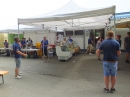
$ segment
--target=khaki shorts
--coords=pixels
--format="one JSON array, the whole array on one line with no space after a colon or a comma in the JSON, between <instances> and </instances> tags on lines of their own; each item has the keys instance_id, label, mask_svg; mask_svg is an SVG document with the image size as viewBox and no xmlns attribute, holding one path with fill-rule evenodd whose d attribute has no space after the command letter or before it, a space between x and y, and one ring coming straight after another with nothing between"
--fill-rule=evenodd
<instances>
[{"instance_id":1,"label":"khaki shorts","mask_svg":"<svg viewBox=\"0 0 130 97\"><path fill-rule=\"evenodd\" d=\"M92 50L93 48L92 44L88 44L87 50Z\"/></svg>"}]
</instances>

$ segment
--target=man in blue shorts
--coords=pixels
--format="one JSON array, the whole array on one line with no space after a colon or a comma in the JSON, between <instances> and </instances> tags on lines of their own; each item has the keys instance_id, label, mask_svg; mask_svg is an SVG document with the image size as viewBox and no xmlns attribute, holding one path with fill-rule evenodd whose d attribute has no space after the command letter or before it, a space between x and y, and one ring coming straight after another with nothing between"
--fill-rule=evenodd
<instances>
[{"instance_id":1,"label":"man in blue shorts","mask_svg":"<svg viewBox=\"0 0 130 97\"><path fill-rule=\"evenodd\" d=\"M104 53L103 64L104 78L105 86L104 91L108 93L109 92L113 93L114 91L115 93L115 85L116 81L117 67L118 63L117 59L118 61L118 56L121 54L120 47L119 43L115 40L113 39L114 35L114 32L112 31L108 31L107 34L107 39L102 42L99 48L96 52L97 56L99 56L102 49ZM109 88L109 81L111 81L111 87L109 91ZM110 78L112 79L109 79Z\"/></svg>"},{"instance_id":2,"label":"man in blue shorts","mask_svg":"<svg viewBox=\"0 0 130 97\"><path fill-rule=\"evenodd\" d=\"M19 38L17 36L15 37L14 38L15 43L13 45L13 50L16 64L15 73L15 78L19 78L18 79L23 77L21 76L22 74L20 76L19 71L19 70L21 63L21 55L25 57L27 57L27 54L25 54L21 52L21 48L19 44Z\"/></svg>"}]
</instances>

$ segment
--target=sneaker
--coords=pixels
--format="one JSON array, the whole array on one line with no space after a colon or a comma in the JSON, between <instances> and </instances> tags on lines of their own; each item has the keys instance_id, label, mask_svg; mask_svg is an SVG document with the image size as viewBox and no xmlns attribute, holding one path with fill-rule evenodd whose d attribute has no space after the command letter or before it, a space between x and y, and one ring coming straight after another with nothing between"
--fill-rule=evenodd
<instances>
[{"instance_id":1,"label":"sneaker","mask_svg":"<svg viewBox=\"0 0 130 97\"><path fill-rule=\"evenodd\" d=\"M104 88L104 90L103 88L104 92L109 93L109 89Z\"/></svg>"},{"instance_id":2,"label":"sneaker","mask_svg":"<svg viewBox=\"0 0 130 97\"><path fill-rule=\"evenodd\" d=\"M99 59L97 60L101 61L103 60Z\"/></svg>"},{"instance_id":3,"label":"sneaker","mask_svg":"<svg viewBox=\"0 0 130 97\"><path fill-rule=\"evenodd\" d=\"M114 88L113 89L111 88L110 92L113 93L117 90Z\"/></svg>"},{"instance_id":4,"label":"sneaker","mask_svg":"<svg viewBox=\"0 0 130 97\"><path fill-rule=\"evenodd\" d=\"M23 76L23 74L21 73L19 73L19 76Z\"/></svg>"},{"instance_id":5,"label":"sneaker","mask_svg":"<svg viewBox=\"0 0 130 97\"><path fill-rule=\"evenodd\" d=\"M126 60L126 63L130 63L130 61L128 60Z\"/></svg>"},{"instance_id":6,"label":"sneaker","mask_svg":"<svg viewBox=\"0 0 130 97\"><path fill-rule=\"evenodd\" d=\"M92 53L89 53L89 55L92 55Z\"/></svg>"},{"instance_id":7,"label":"sneaker","mask_svg":"<svg viewBox=\"0 0 130 97\"><path fill-rule=\"evenodd\" d=\"M46 61L42 60L42 64L43 63Z\"/></svg>"},{"instance_id":8,"label":"sneaker","mask_svg":"<svg viewBox=\"0 0 130 97\"><path fill-rule=\"evenodd\" d=\"M22 77L23 76L19 76L19 75L14 78L16 79L21 79Z\"/></svg>"}]
</instances>

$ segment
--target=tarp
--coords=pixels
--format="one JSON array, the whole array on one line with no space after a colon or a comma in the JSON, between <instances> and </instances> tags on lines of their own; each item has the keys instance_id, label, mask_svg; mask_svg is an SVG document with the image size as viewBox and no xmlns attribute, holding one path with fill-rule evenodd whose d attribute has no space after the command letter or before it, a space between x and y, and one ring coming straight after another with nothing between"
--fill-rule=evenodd
<instances>
[{"instance_id":1,"label":"tarp","mask_svg":"<svg viewBox=\"0 0 130 97\"><path fill-rule=\"evenodd\" d=\"M129 21L118 23L116 24L116 28L129 28L130 30L130 19Z\"/></svg>"},{"instance_id":2,"label":"tarp","mask_svg":"<svg viewBox=\"0 0 130 97\"><path fill-rule=\"evenodd\" d=\"M116 13L115 17L116 21L116 28L130 28L130 12L124 12L122 13ZM115 24L114 23L114 19L113 21L114 17L112 17L111 20L111 25Z\"/></svg>"},{"instance_id":3,"label":"tarp","mask_svg":"<svg viewBox=\"0 0 130 97\"><path fill-rule=\"evenodd\" d=\"M115 14L115 6L107 7L108 8L96 9L92 10L78 7L73 1L71 1L65 5L57 10L47 14L45 14L35 17L28 18L22 19L19 18L18 20L18 24L22 24L36 26L42 27L44 23L44 27L47 27L53 29L56 27L60 29L68 29L66 28L77 29L75 28L79 29L92 28L98 27L99 28L104 28L108 22L110 17L114 14Z\"/></svg>"}]
</instances>

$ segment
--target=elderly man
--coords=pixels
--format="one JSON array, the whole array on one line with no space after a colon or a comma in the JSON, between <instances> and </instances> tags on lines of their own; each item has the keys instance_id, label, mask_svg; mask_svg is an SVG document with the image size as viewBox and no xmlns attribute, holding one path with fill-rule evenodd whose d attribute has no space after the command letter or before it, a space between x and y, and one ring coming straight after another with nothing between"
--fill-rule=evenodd
<instances>
[{"instance_id":1,"label":"elderly man","mask_svg":"<svg viewBox=\"0 0 130 97\"><path fill-rule=\"evenodd\" d=\"M33 42L30 37L29 37L27 41L27 45L28 47L32 47L33 46Z\"/></svg>"},{"instance_id":2,"label":"elderly man","mask_svg":"<svg viewBox=\"0 0 130 97\"><path fill-rule=\"evenodd\" d=\"M114 34L114 32L112 31L108 31L107 34L107 39L102 42L99 48L96 52L97 56L100 56L100 53L102 49L104 53L103 64L104 78L105 86L104 91L108 93L108 92L112 92L111 93L115 92L116 75L117 73L118 57L121 53L120 48L120 46L118 42L114 39L113 40ZM110 91L109 90L109 81L111 82L111 86Z\"/></svg>"}]
</instances>

